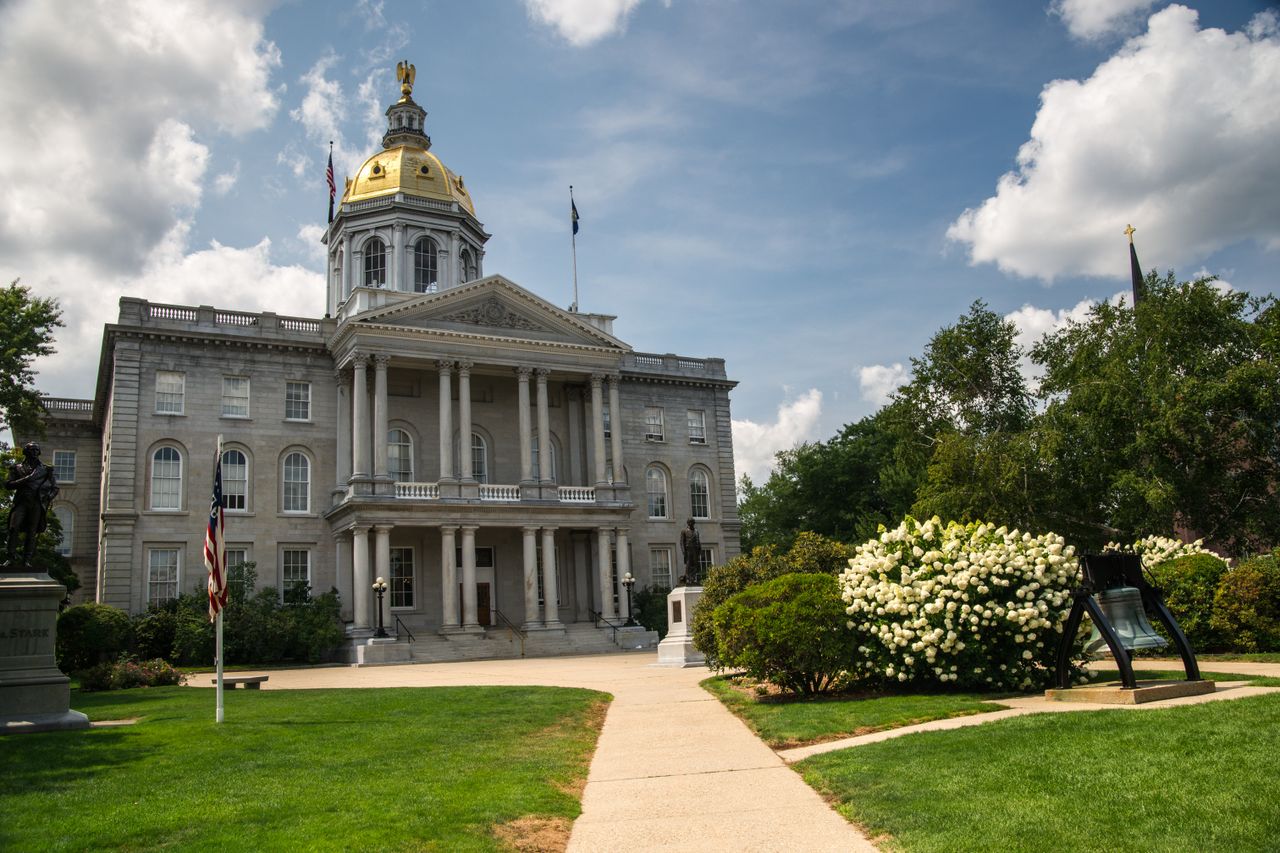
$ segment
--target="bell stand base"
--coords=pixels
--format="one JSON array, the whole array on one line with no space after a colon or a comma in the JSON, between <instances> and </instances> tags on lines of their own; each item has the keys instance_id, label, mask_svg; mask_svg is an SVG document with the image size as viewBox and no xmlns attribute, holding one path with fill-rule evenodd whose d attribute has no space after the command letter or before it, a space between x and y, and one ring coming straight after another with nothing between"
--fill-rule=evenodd
<instances>
[{"instance_id":1,"label":"bell stand base","mask_svg":"<svg viewBox=\"0 0 1280 853\"><path fill-rule=\"evenodd\" d=\"M1137 705L1177 698L1202 695L1216 692L1216 682L1201 680L1195 681L1175 680L1171 681L1147 681L1134 688L1126 688L1119 682L1081 686L1066 689L1054 688L1045 691L1045 699L1061 702L1118 705Z\"/></svg>"}]
</instances>

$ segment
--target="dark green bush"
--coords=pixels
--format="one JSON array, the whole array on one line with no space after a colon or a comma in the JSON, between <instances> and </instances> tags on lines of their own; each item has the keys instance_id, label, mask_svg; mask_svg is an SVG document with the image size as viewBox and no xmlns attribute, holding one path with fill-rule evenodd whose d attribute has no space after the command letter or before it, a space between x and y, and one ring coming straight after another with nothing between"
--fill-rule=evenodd
<instances>
[{"instance_id":1,"label":"dark green bush","mask_svg":"<svg viewBox=\"0 0 1280 853\"><path fill-rule=\"evenodd\" d=\"M766 680L790 692L812 695L841 687L857 654L858 634L845 628L846 614L836 578L825 574L788 574L744 590L716 608L712 616L721 665L730 668L740 668L756 679Z\"/></svg>"},{"instance_id":2,"label":"dark green bush","mask_svg":"<svg viewBox=\"0 0 1280 853\"><path fill-rule=\"evenodd\" d=\"M660 638L665 637L668 631L667 597L671 590L664 586L647 587L634 595L634 619L649 630L657 632Z\"/></svg>"},{"instance_id":3,"label":"dark green bush","mask_svg":"<svg viewBox=\"0 0 1280 853\"><path fill-rule=\"evenodd\" d=\"M1212 626L1219 634L1222 640L1232 651L1247 652L1263 652L1280 651L1280 550L1273 554L1246 560L1224 573L1215 596Z\"/></svg>"},{"instance_id":4,"label":"dark green bush","mask_svg":"<svg viewBox=\"0 0 1280 853\"><path fill-rule=\"evenodd\" d=\"M132 621L133 647L134 653L139 659L146 660L170 657L173 653L177 624L175 609L171 607L153 607L134 617Z\"/></svg>"},{"instance_id":5,"label":"dark green bush","mask_svg":"<svg viewBox=\"0 0 1280 853\"><path fill-rule=\"evenodd\" d=\"M238 593L230 596L224 612L224 656L227 663L250 663L259 664L293 661L319 662L325 660L346 639L339 613L340 606L336 590L312 598L309 588L304 585L290 590L287 602L282 604L277 590L269 586L249 595ZM175 609L175 635L171 659L182 665L209 665L215 661L215 625L208 620L207 597L202 594L180 596Z\"/></svg>"},{"instance_id":6,"label":"dark green bush","mask_svg":"<svg viewBox=\"0 0 1280 853\"><path fill-rule=\"evenodd\" d=\"M104 604L87 603L67 608L58 615L56 631L56 654L59 667L65 672L73 672L86 669L98 663L117 659L131 644L129 616L122 610Z\"/></svg>"},{"instance_id":7,"label":"dark green bush","mask_svg":"<svg viewBox=\"0 0 1280 853\"><path fill-rule=\"evenodd\" d=\"M1152 567L1151 572L1156 584L1164 593L1165 602L1195 651L1218 650L1222 645L1222 640L1211 624L1216 592L1228 565L1222 560L1210 554L1194 554L1165 562ZM1163 628L1158 622L1152 622L1158 630Z\"/></svg>"},{"instance_id":8,"label":"dark green bush","mask_svg":"<svg viewBox=\"0 0 1280 853\"><path fill-rule=\"evenodd\" d=\"M80 688L85 691L102 691L106 690L175 685L181 684L187 677L164 659L138 661L130 657L125 657L118 661L101 663L80 674Z\"/></svg>"}]
</instances>

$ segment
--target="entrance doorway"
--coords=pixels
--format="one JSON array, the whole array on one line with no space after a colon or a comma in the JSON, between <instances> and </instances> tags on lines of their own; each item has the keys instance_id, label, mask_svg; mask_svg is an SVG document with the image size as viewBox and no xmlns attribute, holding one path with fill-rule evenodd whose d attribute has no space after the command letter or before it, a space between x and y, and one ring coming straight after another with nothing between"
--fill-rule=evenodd
<instances>
[{"instance_id":1,"label":"entrance doorway","mask_svg":"<svg viewBox=\"0 0 1280 853\"><path fill-rule=\"evenodd\" d=\"M494 623L493 611L497 608L495 593L495 574L494 551L493 547L476 547L476 586L477 622L484 627L492 627ZM460 622L464 621L463 612L463 585L460 581L458 600ZM461 568L462 562L461 548L459 548L456 555L456 565Z\"/></svg>"}]
</instances>

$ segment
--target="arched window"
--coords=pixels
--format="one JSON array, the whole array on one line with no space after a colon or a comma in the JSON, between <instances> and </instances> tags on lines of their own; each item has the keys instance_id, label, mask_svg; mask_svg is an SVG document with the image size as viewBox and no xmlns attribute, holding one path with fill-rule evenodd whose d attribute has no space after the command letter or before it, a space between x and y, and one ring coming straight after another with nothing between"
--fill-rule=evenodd
<instances>
[{"instance_id":1,"label":"arched window","mask_svg":"<svg viewBox=\"0 0 1280 853\"><path fill-rule=\"evenodd\" d=\"M471 439L472 464L473 478L480 483L487 483L487 447L484 437L474 432Z\"/></svg>"},{"instance_id":2,"label":"arched window","mask_svg":"<svg viewBox=\"0 0 1280 853\"><path fill-rule=\"evenodd\" d=\"M471 251L467 249L463 249L459 255L459 264L460 282L464 282L472 280L476 277L476 272L475 263Z\"/></svg>"},{"instance_id":3,"label":"arched window","mask_svg":"<svg viewBox=\"0 0 1280 853\"><path fill-rule=\"evenodd\" d=\"M540 477L540 442L538 434L534 433L531 437L531 452L530 469L534 477ZM558 482L556 448L553 440L549 444L550 478L552 482Z\"/></svg>"},{"instance_id":4,"label":"arched window","mask_svg":"<svg viewBox=\"0 0 1280 853\"><path fill-rule=\"evenodd\" d=\"M171 446L157 448L152 457L151 488L151 498L150 509L155 510L181 510L182 482L182 457L179 450Z\"/></svg>"},{"instance_id":5,"label":"arched window","mask_svg":"<svg viewBox=\"0 0 1280 853\"><path fill-rule=\"evenodd\" d=\"M413 450L412 439L408 432L402 429L394 428L388 431L388 474L397 482L412 482L414 477L413 468Z\"/></svg>"},{"instance_id":6,"label":"arched window","mask_svg":"<svg viewBox=\"0 0 1280 853\"><path fill-rule=\"evenodd\" d=\"M57 519L61 528L61 539L57 547L57 554L66 557L72 556L75 520L74 510L70 506L60 505L53 507L52 512Z\"/></svg>"},{"instance_id":7,"label":"arched window","mask_svg":"<svg viewBox=\"0 0 1280 853\"><path fill-rule=\"evenodd\" d=\"M690 470L689 479L689 485L692 517L699 519L705 519L710 518L709 483L709 478L704 470L697 468Z\"/></svg>"},{"instance_id":8,"label":"arched window","mask_svg":"<svg viewBox=\"0 0 1280 853\"><path fill-rule=\"evenodd\" d=\"M415 292L423 293L436 292L438 288L437 263L437 244L430 237L423 237L414 244L414 288Z\"/></svg>"},{"instance_id":9,"label":"arched window","mask_svg":"<svg viewBox=\"0 0 1280 853\"><path fill-rule=\"evenodd\" d=\"M645 477L646 481L646 490L648 506L648 514L650 518L667 518L667 480L664 471L656 466L652 466L647 469Z\"/></svg>"},{"instance_id":10,"label":"arched window","mask_svg":"<svg viewBox=\"0 0 1280 853\"><path fill-rule=\"evenodd\" d=\"M297 451L287 453L283 461L283 505L283 512L309 512L310 482L310 462L306 455Z\"/></svg>"},{"instance_id":11,"label":"arched window","mask_svg":"<svg viewBox=\"0 0 1280 853\"><path fill-rule=\"evenodd\" d=\"M381 239L373 238L364 244L364 285L370 287L383 287L386 283L386 252L385 245Z\"/></svg>"},{"instance_id":12,"label":"arched window","mask_svg":"<svg viewBox=\"0 0 1280 853\"><path fill-rule=\"evenodd\" d=\"M248 510L248 467L246 455L237 449L224 450L222 457L222 471L223 505L226 510Z\"/></svg>"}]
</instances>

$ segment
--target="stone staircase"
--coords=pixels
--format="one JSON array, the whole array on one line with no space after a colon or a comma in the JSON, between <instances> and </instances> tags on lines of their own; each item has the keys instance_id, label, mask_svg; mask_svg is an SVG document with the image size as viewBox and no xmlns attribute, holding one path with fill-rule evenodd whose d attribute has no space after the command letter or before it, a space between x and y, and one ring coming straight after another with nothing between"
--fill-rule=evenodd
<instances>
[{"instance_id":1,"label":"stone staircase","mask_svg":"<svg viewBox=\"0 0 1280 853\"><path fill-rule=\"evenodd\" d=\"M656 648L658 635L643 628L598 628L589 623L569 623L560 631L530 631L523 635L503 627L492 627L475 634L419 634L413 642L405 638L393 640L353 640L345 650L344 661L358 666L398 663L428 663L507 658L566 656L615 653Z\"/></svg>"}]
</instances>

